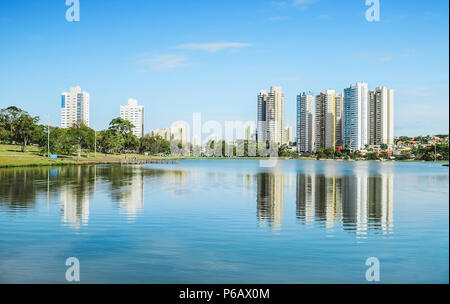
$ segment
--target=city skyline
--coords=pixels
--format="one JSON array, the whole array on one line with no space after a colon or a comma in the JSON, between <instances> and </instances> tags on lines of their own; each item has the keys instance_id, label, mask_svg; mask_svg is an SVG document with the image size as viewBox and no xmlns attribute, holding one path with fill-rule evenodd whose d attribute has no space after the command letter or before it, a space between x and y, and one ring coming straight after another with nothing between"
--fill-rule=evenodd
<instances>
[{"instance_id":1,"label":"city skyline","mask_svg":"<svg viewBox=\"0 0 450 304\"><path fill-rule=\"evenodd\" d=\"M137 0L134 4L114 2L82 1L80 22L69 22L65 19L66 5L54 1L29 3L21 0L11 3L0 3L0 32L7 43L0 49L0 88L3 92L0 102L2 107L15 105L45 119L50 114L51 125L59 125L59 113L55 106L60 91L77 84L91 94L92 108L102 109L89 123L97 130L106 128L111 117L117 117L117 108L132 96L147 108L145 133L170 125L175 120L190 121L193 112L202 112L205 120L254 120L254 91L271 86L283 86L286 100L286 109L295 109L296 96L303 91L321 92L323 88L330 87L340 92L351 83L365 81L376 87L383 85L396 90L396 124L395 135L420 135L448 133L448 15L441 13L448 10L448 1L437 1L432 7L422 2L408 3L407 15L402 4L394 1L383 1L380 22L368 22L365 18L366 6L361 2L318 0L299 6L297 2L251 1L222 3L220 7L210 5L205 1L199 1L194 8L187 3L179 2L171 8L164 4ZM333 51L318 46L323 37L332 37ZM292 110L286 113L286 125L295 126L296 112ZM220 93L224 91L233 92L233 97ZM240 12L231 16L225 12L230 11ZM96 14L106 10L108 14Z\"/></svg>"},{"instance_id":2,"label":"city skyline","mask_svg":"<svg viewBox=\"0 0 450 304\"><path fill-rule=\"evenodd\" d=\"M233 122L235 131L231 132L226 125L225 130L215 128L202 143L201 139L207 132L203 125L201 132L192 130L195 124L201 121L191 123L182 121L173 122L170 127L156 129L144 134L144 106L139 105L136 99L128 98L128 105L120 105L120 118L128 121L134 125L133 134L139 138L145 135L160 136L164 139L170 141L176 140L195 145L203 145L209 140L224 140L231 142L244 139L248 140L252 138L259 142L270 142L289 145L296 143L297 152L314 152L320 149L349 147L354 150L361 150L366 146L377 146L385 144L392 148L394 141L394 90L381 86L371 90L366 82L359 82L344 89L344 93L338 93L333 89L327 89L315 96L304 92L297 95L296 116L297 114L296 138L293 138L293 130L291 126L285 124L285 98L282 87L271 86L269 92L262 90L257 94L257 122L249 121L244 124ZM62 92L61 97L61 128L69 128L77 122L82 122L89 127L90 95L79 87L71 87L70 92Z\"/></svg>"}]
</instances>

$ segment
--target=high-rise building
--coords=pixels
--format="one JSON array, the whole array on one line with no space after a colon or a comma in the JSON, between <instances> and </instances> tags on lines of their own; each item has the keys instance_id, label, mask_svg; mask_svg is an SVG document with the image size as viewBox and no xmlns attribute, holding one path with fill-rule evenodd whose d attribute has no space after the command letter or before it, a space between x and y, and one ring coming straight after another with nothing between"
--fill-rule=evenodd
<instances>
[{"instance_id":1,"label":"high-rise building","mask_svg":"<svg viewBox=\"0 0 450 304\"><path fill-rule=\"evenodd\" d=\"M143 136L144 132L144 106L138 106L138 101L135 99L128 99L128 105L124 106L120 106L120 117L131 122L134 126L133 130L133 134L139 138Z\"/></svg>"},{"instance_id":2,"label":"high-rise building","mask_svg":"<svg viewBox=\"0 0 450 304\"><path fill-rule=\"evenodd\" d=\"M354 150L361 150L369 143L368 136L368 110L369 112L368 106L369 92L367 83L358 82L355 86L352 85L348 88L344 89L344 98L343 123L344 145Z\"/></svg>"},{"instance_id":3,"label":"high-rise building","mask_svg":"<svg viewBox=\"0 0 450 304\"><path fill-rule=\"evenodd\" d=\"M335 147L336 137L336 129L335 112L336 108L335 99L335 91L330 89L316 96L315 129L315 149L324 148Z\"/></svg>"},{"instance_id":4,"label":"high-rise building","mask_svg":"<svg viewBox=\"0 0 450 304\"><path fill-rule=\"evenodd\" d=\"M284 107L285 97L281 87L272 86L269 93L263 90L258 94L258 98L257 137L258 142L265 142L267 141L282 144L284 139Z\"/></svg>"},{"instance_id":5,"label":"high-rise building","mask_svg":"<svg viewBox=\"0 0 450 304\"><path fill-rule=\"evenodd\" d=\"M265 90L261 90L259 94L258 95L258 102L257 107L258 105L257 118L257 141L260 142L266 142L267 138L267 123L266 119L267 117L266 110L267 108L268 94Z\"/></svg>"},{"instance_id":6,"label":"high-rise building","mask_svg":"<svg viewBox=\"0 0 450 304\"><path fill-rule=\"evenodd\" d=\"M61 93L61 128L67 128L72 127L75 123L80 122L84 124L89 127L89 118L90 96L88 92L83 92L81 88L78 86L76 87L71 87L69 92L65 92Z\"/></svg>"},{"instance_id":7,"label":"high-rise building","mask_svg":"<svg viewBox=\"0 0 450 304\"><path fill-rule=\"evenodd\" d=\"M324 107L325 113L325 137L324 135L325 141L325 148L335 148L336 144L336 115L335 110L336 112L335 91L330 89L329 89L325 91L325 103Z\"/></svg>"},{"instance_id":8,"label":"high-rise building","mask_svg":"<svg viewBox=\"0 0 450 304\"><path fill-rule=\"evenodd\" d=\"M389 146L392 146L394 142L394 134L393 130L394 124L393 122L394 118L394 91L385 87L379 87L374 90L369 92L369 109L370 107L369 116L369 145L378 145L385 144Z\"/></svg>"},{"instance_id":9,"label":"high-rise building","mask_svg":"<svg viewBox=\"0 0 450 304\"><path fill-rule=\"evenodd\" d=\"M288 145L293 142L293 135L292 128L291 126L287 126L285 129L285 130L284 134L285 138L283 142Z\"/></svg>"},{"instance_id":10,"label":"high-rise building","mask_svg":"<svg viewBox=\"0 0 450 304\"><path fill-rule=\"evenodd\" d=\"M244 140L254 140L255 138L255 127L254 123L251 123L249 122L244 125Z\"/></svg>"},{"instance_id":11,"label":"high-rise building","mask_svg":"<svg viewBox=\"0 0 450 304\"><path fill-rule=\"evenodd\" d=\"M326 147L325 146L325 94L321 93L315 97L315 150Z\"/></svg>"},{"instance_id":12,"label":"high-rise building","mask_svg":"<svg viewBox=\"0 0 450 304\"><path fill-rule=\"evenodd\" d=\"M169 128L165 128L161 129L157 129L152 131L152 136L160 136L164 139L168 141L171 141L171 129Z\"/></svg>"},{"instance_id":13,"label":"high-rise building","mask_svg":"<svg viewBox=\"0 0 450 304\"><path fill-rule=\"evenodd\" d=\"M336 104L335 117L336 117L335 121L336 130L335 137L336 142L336 146L343 146L343 108L344 96L341 92L340 94L336 94L335 102Z\"/></svg>"},{"instance_id":14,"label":"high-rise building","mask_svg":"<svg viewBox=\"0 0 450 304\"><path fill-rule=\"evenodd\" d=\"M314 141L315 137L314 114L314 96L309 94L303 93L297 96L297 150L299 153L304 152L312 153L315 149Z\"/></svg>"},{"instance_id":15,"label":"high-rise building","mask_svg":"<svg viewBox=\"0 0 450 304\"><path fill-rule=\"evenodd\" d=\"M183 123L175 123L171 126L170 130L171 132L171 141L176 141L180 142L184 145L190 142L190 136L189 127L187 124Z\"/></svg>"}]
</instances>

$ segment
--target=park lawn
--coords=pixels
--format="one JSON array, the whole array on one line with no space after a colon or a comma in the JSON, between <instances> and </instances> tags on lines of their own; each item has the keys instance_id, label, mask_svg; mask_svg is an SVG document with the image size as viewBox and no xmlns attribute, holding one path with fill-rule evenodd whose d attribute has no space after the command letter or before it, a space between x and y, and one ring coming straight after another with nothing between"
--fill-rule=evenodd
<instances>
[{"instance_id":1,"label":"park lawn","mask_svg":"<svg viewBox=\"0 0 450 304\"><path fill-rule=\"evenodd\" d=\"M16 156L14 155L21 156L37 156L39 153L39 148L34 146L27 146L26 151L25 153L22 153L22 147L18 145L12 145L0 144L0 156Z\"/></svg>"},{"instance_id":2,"label":"park lawn","mask_svg":"<svg viewBox=\"0 0 450 304\"><path fill-rule=\"evenodd\" d=\"M50 159L44 156L39 155L39 147L29 146L28 145L25 153L21 152L21 146L15 145L0 144L0 168L17 167L42 166L74 165L85 164L112 164L121 163L122 160L126 158L147 159L160 159L163 157L152 157L136 154L120 154L86 153L82 153L80 158L75 155L66 156L62 155L58 155L58 160Z\"/></svg>"}]
</instances>

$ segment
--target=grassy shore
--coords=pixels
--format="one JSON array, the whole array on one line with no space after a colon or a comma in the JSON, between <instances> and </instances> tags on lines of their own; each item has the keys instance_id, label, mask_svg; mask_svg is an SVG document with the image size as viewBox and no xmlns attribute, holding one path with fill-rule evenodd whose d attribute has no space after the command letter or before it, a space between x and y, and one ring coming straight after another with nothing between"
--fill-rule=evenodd
<instances>
[{"instance_id":1,"label":"grassy shore","mask_svg":"<svg viewBox=\"0 0 450 304\"><path fill-rule=\"evenodd\" d=\"M114 155L99 153L82 154L80 158L76 156L58 156L58 160L52 160L44 156L40 155L38 147L28 146L25 153L21 152L21 147L16 145L0 145L0 168L25 167L48 166L74 165L93 164L117 164L122 162L126 158L147 159L224 159L219 157L170 157L150 156L146 156L138 154L128 154ZM226 159L250 159L247 157L232 157Z\"/></svg>"},{"instance_id":2,"label":"grassy shore","mask_svg":"<svg viewBox=\"0 0 450 304\"><path fill-rule=\"evenodd\" d=\"M22 167L45 166L77 165L82 164L112 164L119 163L127 157L140 159L149 158L142 155L135 154L119 155L109 155L101 153L93 154L95 153L82 154L80 158L76 156L59 156L57 160L52 160L47 157L40 155L38 147L28 147L25 153L21 152L21 147L14 145L0 145L0 168Z\"/></svg>"},{"instance_id":3,"label":"grassy shore","mask_svg":"<svg viewBox=\"0 0 450 304\"><path fill-rule=\"evenodd\" d=\"M49 166L75 165L94 164L119 164L126 158L134 158L142 160L159 159L224 159L223 157L172 157L146 156L138 154L124 154L116 155L97 153L82 154L80 158L76 156L59 156L57 160L52 160L44 156L40 155L38 147L29 146L25 153L21 152L21 146L0 144L0 168L26 167ZM242 157L227 157L226 159L268 159L266 158ZM302 157L301 160L317 160L313 157ZM281 157L278 159L290 159L287 157ZM406 160L410 162L415 160Z\"/></svg>"}]
</instances>

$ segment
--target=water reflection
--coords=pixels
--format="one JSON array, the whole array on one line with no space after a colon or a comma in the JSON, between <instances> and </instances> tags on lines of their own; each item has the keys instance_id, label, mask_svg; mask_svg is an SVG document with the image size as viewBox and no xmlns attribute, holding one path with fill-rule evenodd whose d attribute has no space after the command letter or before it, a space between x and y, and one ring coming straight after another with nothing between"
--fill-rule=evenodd
<instances>
[{"instance_id":1,"label":"water reflection","mask_svg":"<svg viewBox=\"0 0 450 304\"><path fill-rule=\"evenodd\" d=\"M39 180L43 179L47 180L49 177L49 173L48 169L36 168L29 169L23 170L11 169L4 169L0 170L0 204L8 207L14 211L22 209L26 210L34 206L36 194L42 184Z\"/></svg>"},{"instance_id":2,"label":"water reflection","mask_svg":"<svg viewBox=\"0 0 450 304\"><path fill-rule=\"evenodd\" d=\"M141 168L137 168L134 173L127 179L125 184L121 187L120 191L119 200L119 206L122 211L125 212L130 220L136 218L137 213L143 211L144 207L144 175Z\"/></svg>"},{"instance_id":3,"label":"water reflection","mask_svg":"<svg viewBox=\"0 0 450 304\"><path fill-rule=\"evenodd\" d=\"M267 222L271 228L276 230L280 229L284 211L284 192L283 175L276 173L261 173L256 175L257 183L257 215L260 225L264 226Z\"/></svg>"},{"instance_id":4,"label":"water reflection","mask_svg":"<svg viewBox=\"0 0 450 304\"><path fill-rule=\"evenodd\" d=\"M134 166L70 166L72 167L15 169L0 170L0 206L4 206L13 211L28 210L34 207L40 195L46 200L48 206L55 201L59 204L61 221L71 227L76 229L88 224L93 204L96 200L96 192L108 195L110 199L106 203L110 202L132 222L144 211L144 197L153 197L153 193L170 193L176 196L187 196L194 191L204 191L221 186L222 191L233 191L228 182L228 175L220 172L195 170L162 169ZM322 174L308 173L265 172L251 171L232 176L245 189L241 192L256 198L257 223L261 226L267 226L276 231L281 229L284 217L295 218L303 225L312 225L318 223L326 229L337 227L363 235L372 230L388 233L393 231L394 177L390 172L374 175L364 171L356 172L352 175L338 176L333 171ZM294 201L296 206L288 205L288 209L294 207L293 214L285 215L285 204ZM167 197L168 201L178 198Z\"/></svg>"},{"instance_id":5,"label":"water reflection","mask_svg":"<svg viewBox=\"0 0 450 304\"><path fill-rule=\"evenodd\" d=\"M96 181L96 166L78 166L76 167L68 167L58 170L56 177L58 178L51 183L48 179L47 191L54 190L51 188L56 188L60 195L61 217L63 222L74 228L78 228L82 225L87 225L88 223L90 211L90 197L92 193L95 193Z\"/></svg>"},{"instance_id":6,"label":"water reflection","mask_svg":"<svg viewBox=\"0 0 450 304\"><path fill-rule=\"evenodd\" d=\"M366 234L368 230L375 230L390 234L393 230L394 190L394 178L392 174L386 174L370 176L362 174L349 176L332 176L321 174L311 174L297 173L296 178L296 218L304 225L320 224L327 228L332 228L340 225L344 230L353 231L361 235ZM285 188L289 189L290 176L279 173L268 172L256 174L257 188L257 219L261 226L267 225L274 230L281 230L284 213L284 194Z\"/></svg>"},{"instance_id":7,"label":"water reflection","mask_svg":"<svg viewBox=\"0 0 450 304\"><path fill-rule=\"evenodd\" d=\"M307 224L311 224L316 221L322 223L328 228L330 228L337 224L342 225L344 230L348 230L355 231L360 234L364 234L370 229L379 230L388 233L392 232L393 224L393 207L394 201L393 197L394 183L392 175L369 176L360 175L358 176L345 176L341 177L307 174L297 174L297 197L296 201L297 217L301 223Z\"/></svg>"}]
</instances>

